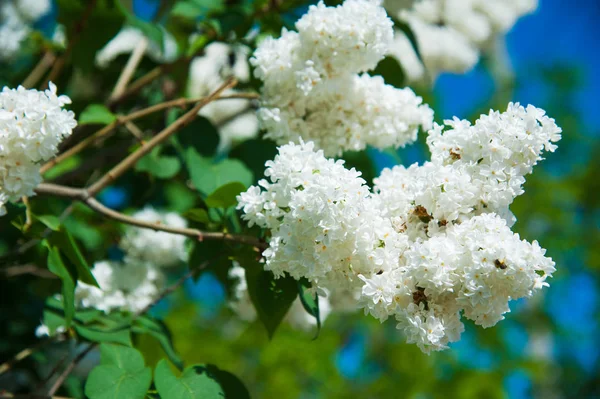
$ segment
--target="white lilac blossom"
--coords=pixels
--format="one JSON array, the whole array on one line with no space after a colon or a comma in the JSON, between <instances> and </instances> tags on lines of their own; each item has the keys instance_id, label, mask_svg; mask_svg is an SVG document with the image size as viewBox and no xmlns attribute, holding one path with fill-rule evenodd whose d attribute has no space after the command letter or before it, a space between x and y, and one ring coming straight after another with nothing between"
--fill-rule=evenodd
<instances>
[{"instance_id":1,"label":"white lilac blossom","mask_svg":"<svg viewBox=\"0 0 600 399\"><path fill-rule=\"evenodd\" d=\"M280 276L286 273L297 279L307 278L316 290L346 293L348 298L380 321L395 318L407 341L416 344L426 353L447 348L449 343L457 341L463 329L462 316L485 328L495 325L509 310L509 301L531 295L545 286L555 269L554 263L536 241L529 244L509 229L515 220L509 209L510 203L523 192L524 178L542 157L542 151L554 151L561 131L542 109L510 103L505 113L491 111L472 124L457 119L445 122L449 129L437 125L431 130L427 141L433 158L424 164L384 169L371 192L356 170L345 169L343 162L325 158L323 151L315 151L313 143L288 144L279 148L279 156L266 163L265 179L238 197L245 221L270 230L269 247L263 253L265 268Z\"/></svg>"},{"instance_id":2,"label":"white lilac blossom","mask_svg":"<svg viewBox=\"0 0 600 399\"><path fill-rule=\"evenodd\" d=\"M143 262L136 260L126 259L125 263L105 261L97 262L91 270L100 288L80 282L78 282L75 293L76 305L82 308L93 308L108 313L115 311L127 311L135 313L144 309L159 296L165 284L165 278L163 272L151 263Z\"/></svg>"},{"instance_id":3,"label":"white lilac blossom","mask_svg":"<svg viewBox=\"0 0 600 399\"><path fill-rule=\"evenodd\" d=\"M395 33L396 38L389 54L398 59L407 73L409 80L418 81L427 76L434 78L440 73L445 72L464 73L473 68L478 61L481 52L486 51L497 38L512 28L518 18L534 11L537 7L537 0L419 0L412 2L404 2L402 7L386 3L386 7L391 14L409 25L414 34L426 71L415 67L414 52L406 47L406 34L398 29Z\"/></svg>"},{"instance_id":4,"label":"white lilac blossom","mask_svg":"<svg viewBox=\"0 0 600 399\"><path fill-rule=\"evenodd\" d=\"M46 91L28 90L20 86L16 89L10 89L5 86L0 94L0 215L4 214L4 204L9 201L15 201L24 196L32 196L36 187L41 181L41 176L39 172L40 163L49 160L58 152L58 146L64 138L70 135L76 124L73 112L62 108L71 102L68 96L58 95L56 86L51 83Z\"/></svg>"},{"instance_id":5,"label":"white lilac blossom","mask_svg":"<svg viewBox=\"0 0 600 399\"><path fill-rule=\"evenodd\" d=\"M106 68L116 58L120 55L132 53L135 49L146 36L141 31L133 27L127 27L123 28L117 35L100 50L96 53L95 62L100 68ZM164 31L163 38L163 48L150 39L144 54L157 63L168 63L173 61L177 58L178 49L176 41L168 32Z\"/></svg>"},{"instance_id":6,"label":"white lilac blossom","mask_svg":"<svg viewBox=\"0 0 600 399\"><path fill-rule=\"evenodd\" d=\"M25 20L33 22L38 20L49 12L51 8L51 0L15 0L14 2L16 7L18 11Z\"/></svg>"},{"instance_id":7,"label":"white lilac blossom","mask_svg":"<svg viewBox=\"0 0 600 399\"><path fill-rule=\"evenodd\" d=\"M9 1L0 3L0 61L11 61L19 51L23 40L25 39L31 30L26 21L21 16L12 2Z\"/></svg>"},{"instance_id":8,"label":"white lilac blossom","mask_svg":"<svg viewBox=\"0 0 600 399\"><path fill-rule=\"evenodd\" d=\"M263 180L238 197L238 207L244 211L243 217L251 225L256 224L271 231L270 246L263 254L265 258L265 267L279 277L286 273L297 279L305 277L317 287L353 289L361 285L358 274L369 276L394 266L405 243L392 227L391 221L382 217L379 210L373 206L369 188L355 169L345 169L343 162L325 158L322 150L315 152L313 143L302 143L298 145L291 143L279 148L279 152L274 161L267 161L265 174L271 181Z\"/></svg>"},{"instance_id":9,"label":"white lilac blossom","mask_svg":"<svg viewBox=\"0 0 600 399\"><path fill-rule=\"evenodd\" d=\"M2 1L0 5L0 61L11 61L17 54L21 48L22 43L32 30L31 24L48 13L51 7L51 0L17 0L9 1Z\"/></svg>"},{"instance_id":10,"label":"white lilac blossom","mask_svg":"<svg viewBox=\"0 0 600 399\"><path fill-rule=\"evenodd\" d=\"M197 98L208 95L224 83L227 78L234 77L241 83L249 82L250 76L250 68L248 62L249 48L242 45L232 45L220 42L213 42L206 47L202 56L194 58L191 63L187 93L188 97ZM218 128L220 136L220 149L229 148L236 141L242 141L256 136L259 130L258 120L250 99L228 99L210 103L201 109L199 115L206 117ZM233 89L229 89L223 94L234 94L240 91Z\"/></svg>"},{"instance_id":11,"label":"white lilac blossom","mask_svg":"<svg viewBox=\"0 0 600 399\"><path fill-rule=\"evenodd\" d=\"M311 141L328 156L339 155L346 150L363 150L369 145L379 148L398 147L414 141L419 128L430 129L434 113L409 88L399 89L385 84L381 77L360 74L374 68L388 52L393 39L392 22L377 1L359 0L348 0L338 7L327 7L321 3L310 7L308 13L296 23L297 32L283 30L280 39L266 38L259 46L250 61L255 68L255 76L264 82L261 97L261 107L258 114L261 125L266 131L266 136L281 145L290 142Z\"/></svg>"},{"instance_id":12,"label":"white lilac blossom","mask_svg":"<svg viewBox=\"0 0 600 399\"><path fill-rule=\"evenodd\" d=\"M523 193L522 185L525 181L524 176L531 173L534 165L541 159L543 151L553 152L557 147L554 143L560 140L561 129L556 125L554 119L548 117L543 110L530 105L525 108L517 103L509 103L506 113L492 111L487 115L482 115L475 125L456 119L444 122L450 129L445 131L438 125L430 131L427 141L431 152L433 162L467 170L472 177L473 184L480 192L479 196L483 206L499 211L507 207L515 197Z\"/></svg>"},{"instance_id":13,"label":"white lilac blossom","mask_svg":"<svg viewBox=\"0 0 600 399\"><path fill-rule=\"evenodd\" d=\"M160 231L155 231L151 229L128 226L120 245L125 252L128 258L150 263L158 267L169 267L178 265L187 260L187 253L185 245L186 237L181 235ZM183 228L187 227L187 222L182 217L175 213L171 212L165 213L157 211L151 207L147 207L142 210L135 213L133 217L140 220L160 225L178 228Z\"/></svg>"},{"instance_id":14,"label":"white lilac blossom","mask_svg":"<svg viewBox=\"0 0 600 399\"><path fill-rule=\"evenodd\" d=\"M257 318L257 314L249 294L245 276L245 269L236 262L233 262L233 266L229 271L229 278L234 281L233 290L233 296L228 303L229 306L240 319L249 322L253 321ZM292 304L284 319L293 329L307 331L314 329L317 325L316 318L307 312L304 308L299 297ZM319 314L321 323L323 323L331 312L331 306L327 297L319 297Z\"/></svg>"}]
</instances>

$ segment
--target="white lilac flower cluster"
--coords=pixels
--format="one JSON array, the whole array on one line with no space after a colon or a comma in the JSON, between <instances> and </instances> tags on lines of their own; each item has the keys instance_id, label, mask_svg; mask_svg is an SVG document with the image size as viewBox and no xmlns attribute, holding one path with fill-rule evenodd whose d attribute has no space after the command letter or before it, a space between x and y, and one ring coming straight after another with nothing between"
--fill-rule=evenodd
<instances>
[{"instance_id":1,"label":"white lilac flower cluster","mask_svg":"<svg viewBox=\"0 0 600 399\"><path fill-rule=\"evenodd\" d=\"M360 0L347 0L339 7L326 7L322 2L309 8L308 12L295 24L297 31L283 30L280 39L268 38L261 42L250 61L255 68L255 76L264 82L258 116L267 137L282 145L290 142L311 141L328 156L340 155L343 150L363 150L369 145L379 148L402 146L415 140L419 127L430 129L434 113L408 88L398 89L386 84L381 77L361 74L374 68L388 51L393 39L393 24L378 1Z\"/></svg>"},{"instance_id":2,"label":"white lilac flower cluster","mask_svg":"<svg viewBox=\"0 0 600 399\"><path fill-rule=\"evenodd\" d=\"M267 162L264 180L238 197L244 220L270 231L269 247L263 253L266 268L278 276L288 273L296 279L307 278L316 289L353 292L360 307L382 321L393 316L409 342L415 343L425 352L447 348L448 343L458 340L464 327L460 319L465 317L484 327L494 326L509 310L508 301L528 296L545 286L554 269L554 263L536 241L529 244L509 229L515 220L508 208L515 197L523 193L524 176L530 173L544 151L554 151L562 130L540 109L510 103L505 113L493 112L482 116L474 125L460 120L446 121L447 129L437 126L430 130L427 142L432 153L432 160L423 165L399 166L384 170L371 191L357 171L345 169L343 162L325 158L323 151L316 151L313 142L280 146L276 160Z\"/></svg>"},{"instance_id":3,"label":"white lilac flower cluster","mask_svg":"<svg viewBox=\"0 0 600 399\"><path fill-rule=\"evenodd\" d=\"M233 266L229 271L229 278L235 282L233 289L233 297L229 302L229 306L236 314L241 319L248 322L256 320L257 314L250 297L245 277L245 269L236 262L233 262ZM297 330L310 331L314 329L317 325L316 318L309 314L304 308L299 297L292 304L284 319L291 327ZM321 323L323 323L331 311L331 306L328 298L323 297L319 297L319 314Z\"/></svg>"},{"instance_id":4,"label":"white lilac flower cluster","mask_svg":"<svg viewBox=\"0 0 600 399\"><path fill-rule=\"evenodd\" d=\"M24 196L28 197L35 195L34 190L41 181L41 176L39 172L40 163L49 160L57 153L59 145L63 139L71 134L76 122L73 112L63 109L64 105L72 103L68 96L57 94L56 86L51 83L46 91L28 90L20 86L16 89L10 89L5 86L0 94L0 216L5 213L4 205L10 201L16 201Z\"/></svg>"},{"instance_id":5,"label":"white lilac flower cluster","mask_svg":"<svg viewBox=\"0 0 600 399\"><path fill-rule=\"evenodd\" d=\"M510 30L519 18L534 11L537 7L537 0L417 0L413 2L404 2L401 7L397 7L396 0L389 0L385 5L390 13L409 25L415 36L424 65L419 60L406 35L400 31L396 31L394 41L390 53L399 60L409 79L415 81L423 79L428 74L432 79L442 72L466 73L479 61L480 52L491 46L498 37Z\"/></svg>"},{"instance_id":6,"label":"white lilac flower cluster","mask_svg":"<svg viewBox=\"0 0 600 399\"><path fill-rule=\"evenodd\" d=\"M208 95L224 83L227 78L234 77L241 83L247 83L250 79L250 68L248 62L249 48L243 45L232 45L221 42L214 42L205 47L203 56L193 58L190 66L187 96L197 98ZM255 137L259 131L258 120L250 99L228 99L210 103L200 110L199 115L204 116L217 127L220 135L220 149L229 148L234 141L241 141ZM232 94L240 92L235 89L229 89L223 94Z\"/></svg>"},{"instance_id":7,"label":"white lilac flower cluster","mask_svg":"<svg viewBox=\"0 0 600 399\"><path fill-rule=\"evenodd\" d=\"M51 0L3 0L0 4L0 62L4 62L11 61L20 51L22 42L24 41L31 31L31 24L49 12L51 7Z\"/></svg>"},{"instance_id":8,"label":"white lilac flower cluster","mask_svg":"<svg viewBox=\"0 0 600 399\"><path fill-rule=\"evenodd\" d=\"M80 282L79 281L75 291L76 303L83 308L95 308L107 313L117 310L133 312L139 312L159 296L165 285L165 269L178 265L187 260L187 255L185 245L185 237L174 234L129 226L120 244L121 249L125 250L125 256L122 262L104 261L97 262L93 267L92 272L100 288ZM186 221L175 213L162 213L148 207L132 215L137 219L149 222L175 227L186 227Z\"/></svg>"}]
</instances>

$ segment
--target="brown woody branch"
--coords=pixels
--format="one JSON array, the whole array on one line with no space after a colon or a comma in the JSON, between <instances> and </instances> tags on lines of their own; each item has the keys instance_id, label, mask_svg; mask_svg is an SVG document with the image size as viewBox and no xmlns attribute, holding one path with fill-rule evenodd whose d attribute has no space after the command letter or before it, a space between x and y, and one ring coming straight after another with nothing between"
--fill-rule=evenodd
<instances>
[{"instance_id":1,"label":"brown woody branch","mask_svg":"<svg viewBox=\"0 0 600 399\"><path fill-rule=\"evenodd\" d=\"M118 127L126 124L129 122L163 110L175 107L184 107L189 105L198 103L206 98L206 97L192 99L182 98L165 102L151 106L124 116L120 116L114 121L86 138L56 157L52 159L42 166L40 170L42 174L46 172L57 164L78 153L92 144L102 137L107 136ZM212 101L217 101L231 99L258 99L257 93L234 93L236 94L223 95L212 99Z\"/></svg>"},{"instance_id":2,"label":"brown woody branch","mask_svg":"<svg viewBox=\"0 0 600 399\"><path fill-rule=\"evenodd\" d=\"M182 235L200 240L219 240L251 245L260 248L264 248L265 244L255 237L231 234L222 232L207 232L191 228L178 228L169 226L159 223L148 222L134 218L106 207L94 198L90 196L86 190L48 183L42 183L37 187L36 192L40 194L52 195L81 201L91 209L100 214L106 217L122 223L148 229Z\"/></svg>"}]
</instances>

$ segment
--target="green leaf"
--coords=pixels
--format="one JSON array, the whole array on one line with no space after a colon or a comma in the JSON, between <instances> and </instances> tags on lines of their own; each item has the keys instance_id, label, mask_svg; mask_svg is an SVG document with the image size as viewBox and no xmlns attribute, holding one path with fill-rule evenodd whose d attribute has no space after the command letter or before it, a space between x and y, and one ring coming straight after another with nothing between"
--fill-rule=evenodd
<instances>
[{"instance_id":1,"label":"green leaf","mask_svg":"<svg viewBox=\"0 0 600 399\"><path fill-rule=\"evenodd\" d=\"M207 373L207 369L199 365L194 365L185 369L181 376L177 378L170 369L167 361L163 359L157 365L155 371L155 384L158 392L162 399L194 399L201 398L205 399L224 398L225 394L219 383Z\"/></svg>"},{"instance_id":2,"label":"green leaf","mask_svg":"<svg viewBox=\"0 0 600 399\"><path fill-rule=\"evenodd\" d=\"M119 345L109 344L101 344L100 348L101 358L100 365L94 368L89 375L85 385L85 395L91 399L143 399L150 386L152 378L152 372L149 367L145 367L144 360L140 352L135 349Z\"/></svg>"},{"instance_id":3,"label":"green leaf","mask_svg":"<svg viewBox=\"0 0 600 399\"><path fill-rule=\"evenodd\" d=\"M220 369L213 365L209 364L205 366L208 373L210 375L218 381L224 392L225 398L246 399L250 399L250 395L247 389L243 383L238 377L231 373Z\"/></svg>"},{"instance_id":4,"label":"green leaf","mask_svg":"<svg viewBox=\"0 0 600 399\"><path fill-rule=\"evenodd\" d=\"M181 165L178 157L159 155L160 149L158 148L154 148L151 153L145 156L138 161L135 166L135 170L141 172L147 172L159 179L168 179L174 177L180 171Z\"/></svg>"},{"instance_id":5,"label":"green leaf","mask_svg":"<svg viewBox=\"0 0 600 399\"><path fill-rule=\"evenodd\" d=\"M312 294L309 290L311 284L305 279L297 282L298 294L302 304L305 310L316 319L317 325L317 332L315 338L318 337L321 328L321 324L319 306L319 298L317 294Z\"/></svg>"},{"instance_id":6,"label":"green leaf","mask_svg":"<svg viewBox=\"0 0 600 399\"><path fill-rule=\"evenodd\" d=\"M70 233L64 230L60 230L52 233L47 239L50 244L59 248L66 257L74 266L75 273L72 276L74 281L78 280L90 285L99 286L93 275L87 262L81 253L76 242Z\"/></svg>"},{"instance_id":7,"label":"green leaf","mask_svg":"<svg viewBox=\"0 0 600 399\"><path fill-rule=\"evenodd\" d=\"M55 332L58 328L65 327L66 324L65 319L64 304L56 298L50 297L47 298L43 314L43 324L47 326L51 332Z\"/></svg>"},{"instance_id":8,"label":"green leaf","mask_svg":"<svg viewBox=\"0 0 600 399\"><path fill-rule=\"evenodd\" d=\"M239 182L247 187L252 184L253 178L252 172L247 169L241 161L233 159L226 159L217 163L212 162L209 158L202 157L194 148L188 148L186 152L186 163L193 184L200 192L206 195L210 194L220 187L228 183L235 182Z\"/></svg>"},{"instance_id":9,"label":"green leaf","mask_svg":"<svg viewBox=\"0 0 600 399\"><path fill-rule=\"evenodd\" d=\"M108 108L103 105L99 104L91 104L84 109L80 115L78 123L79 125L92 124L98 124L107 125L115 121L117 118Z\"/></svg>"},{"instance_id":10,"label":"green leaf","mask_svg":"<svg viewBox=\"0 0 600 399\"><path fill-rule=\"evenodd\" d=\"M371 184L373 180L377 175L376 167L373 161L366 151L362 151L358 152L354 151L345 151L342 157L345 161L345 166L347 169L354 168L362 173L362 178L369 184Z\"/></svg>"},{"instance_id":11,"label":"green leaf","mask_svg":"<svg viewBox=\"0 0 600 399\"><path fill-rule=\"evenodd\" d=\"M207 197L205 201L206 205L210 207L217 208L226 208L237 205L237 201L236 197L242 192L246 190L246 186L238 182L233 182L220 187Z\"/></svg>"},{"instance_id":12,"label":"green leaf","mask_svg":"<svg viewBox=\"0 0 600 399\"><path fill-rule=\"evenodd\" d=\"M193 148L202 156L210 156L214 155L219 145L220 137L217 129L208 119L199 116L193 120L190 124L181 130L176 136L179 143L184 149Z\"/></svg>"},{"instance_id":13,"label":"green leaf","mask_svg":"<svg viewBox=\"0 0 600 399\"><path fill-rule=\"evenodd\" d=\"M148 334L155 338L159 343L171 362L179 369L183 369L183 361L174 348L170 333L165 324L148 316L143 316L136 319L132 328L132 332L139 334Z\"/></svg>"},{"instance_id":14,"label":"green leaf","mask_svg":"<svg viewBox=\"0 0 600 399\"><path fill-rule=\"evenodd\" d=\"M277 147L275 143L269 140L259 139L253 139L251 140L247 140L233 148L230 154L230 158L235 158L241 160L252 171L255 176L264 176L265 164L268 160L274 159L277 154Z\"/></svg>"},{"instance_id":15,"label":"green leaf","mask_svg":"<svg viewBox=\"0 0 600 399\"><path fill-rule=\"evenodd\" d=\"M42 223L47 227L54 231L58 231L60 227L61 222L59 218L53 215L35 215L34 217Z\"/></svg>"},{"instance_id":16,"label":"green leaf","mask_svg":"<svg viewBox=\"0 0 600 399\"><path fill-rule=\"evenodd\" d=\"M386 57L378 63L376 67L373 71L369 73L372 77L377 75L382 76L386 84L388 84L398 88L404 88L407 84L405 71L394 57Z\"/></svg>"},{"instance_id":17,"label":"green leaf","mask_svg":"<svg viewBox=\"0 0 600 399\"><path fill-rule=\"evenodd\" d=\"M72 42L72 64L86 72L90 72L94 67L95 54L118 33L122 26L125 19L115 4L115 0L97 0L93 9L89 12L89 2L77 0L56 0L58 13L57 21L66 27L67 38Z\"/></svg>"},{"instance_id":18,"label":"green leaf","mask_svg":"<svg viewBox=\"0 0 600 399\"><path fill-rule=\"evenodd\" d=\"M197 20L207 16L211 12L224 10L224 0L179 0L171 10L171 15L193 20Z\"/></svg>"},{"instance_id":19,"label":"green leaf","mask_svg":"<svg viewBox=\"0 0 600 399\"><path fill-rule=\"evenodd\" d=\"M63 261L58 248L47 243L48 253L47 261L49 270L60 278L62 282L62 293L65 327L70 327L72 321L75 313L75 298L74 294L75 290L75 281Z\"/></svg>"},{"instance_id":20,"label":"green leaf","mask_svg":"<svg viewBox=\"0 0 600 399\"><path fill-rule=\"evenodd\" d=\"M139 18L134 14L127 9L121 2L123 0L116 0L118 6L120 10L126 18L128 24L135 28L139 30L150 40L156 43L159 47L161 52L164 51L164 33L162 29L156 24L149 22L143 20Z\"/></svg>"},{"instance_id":21,"label":"green leaf","mask_svg":"<svg viewBox=\"0 0 600 399\"><path fill-rule=\"evenodd\" d=\"M130 346L132 345L130 333L129 329L123 329L115 331L104 331L91 327L87 327L76 325L74 327L77 333L82 337L92 342L102 342L115 343Z\"/></svg>"},{"instance_id":22,"label":"green leaf","mask_svg":"<svg viewBox=\"0 0 600 399\"><path fill-rule=\"evenodd\" d=\"M198 222L203 224L207 224L211 222L211 221L208 214L206 210L201 208L196 208L185 212L182 216L192 221Z\"/></svg>"},{"instance_id":23,"label":"green leaf","mask_svg":"<svg viewBox=\"0 0 600 399\"><path fill-rule=\"evenodd\" d=\"M287 313L290 307L297 296L297 281L288 275L275 279L273 273L263 269L262 265L257 262L251 264L247 264L245 268L249 295L255 307L260 320L266 328L269 338L272 338L275 331Z\"/></svg>"}]
</instances>

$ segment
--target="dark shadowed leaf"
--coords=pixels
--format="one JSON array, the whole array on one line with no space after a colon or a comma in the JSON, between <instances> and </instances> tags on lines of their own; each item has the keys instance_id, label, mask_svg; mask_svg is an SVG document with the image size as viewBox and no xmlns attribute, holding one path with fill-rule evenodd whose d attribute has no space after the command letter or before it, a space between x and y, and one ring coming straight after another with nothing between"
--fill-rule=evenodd
<instances>
[{"instance_id":1,"label":"dark shadowed leaf","mask_svg":"<svg viewBox=\"0 0 600 399\"><path fill-rule=\"evenodd\" d=\"M228 208L237 204L237 195L246 190L246 186L238 182L232 182L234 183L229 183L220 187L207 197L205 201L206 205L210 207Z\"/></svg>"},{"instance_id":2,"label":"dark shadowed leaf","mask_svg":"<svg viewBox=\"0 0 600 399\"><path fill-rule=\"evenodd\" d=\"M271 338L288 311L293 302L296 298L298 290L296 280L287 275L276 280L272 272L263 269L262 265L257 262L244 265L246 272L246 279L251 300L255 307L260 320L266 328L269 338Z\"/></svg>"}]
</instances>

